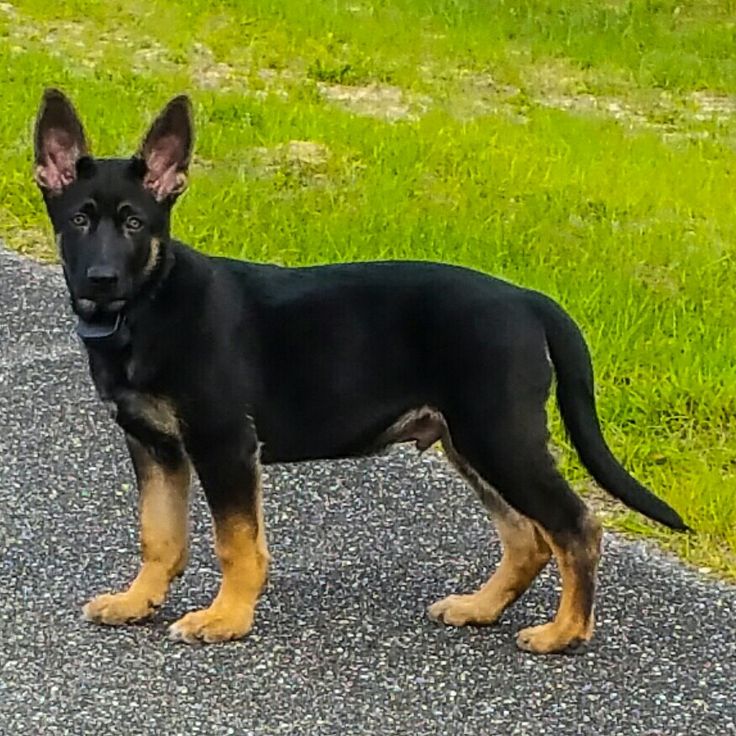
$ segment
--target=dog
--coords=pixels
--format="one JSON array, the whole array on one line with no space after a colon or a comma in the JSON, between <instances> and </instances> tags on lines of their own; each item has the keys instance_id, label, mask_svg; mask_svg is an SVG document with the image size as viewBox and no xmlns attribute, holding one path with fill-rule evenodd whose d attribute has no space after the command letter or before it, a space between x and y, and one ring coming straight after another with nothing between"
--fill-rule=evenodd
<instances>
[{"instance_id":1,"label":"dog","mask_svg":"<svg viewBox=\"0 0 736 736\"><path fill-rule=\"evenodd\" d=\"M555 370L557 399L567 431L585 467L602 487L628 506L675 530L688 529L676 512L627 473L608 448L597 421L590 354L577 324L550 298L466 268L429 262L368 262L289 268L204 256L170 236L171 209L186 186L194 139L191 103L185 95L175 97L161 111L131 158L93 158L75 107L60 90L47 89L35 122L35 176L54 230L63 271L96 391L113 409L116 422L124 432L138 483L142 565L125 592L97 596L82 608L87 620L112 625L146 619L164 600L172 580L184 570L188 555L188 498L192 468L199 475L213 518L216 551L222 574L220 589L209 607L186 614L168 629L174 640L214 642L237 639L251 631L257 600L266 580L269 557L262 509L261 464L367 455L397 442L414 442L421 451L440 441L447 457L477 493L497 526L504 552L498 568L477 592L447 597L429 607L429 616L448 625L491 624L524 592L554 555L563 587L554 620L518 632L518 647L536 653L569 652L592 639L596 572L600 556L602 526L559 473L549 450L545 404Z\"/></svg>"}]
</instances>

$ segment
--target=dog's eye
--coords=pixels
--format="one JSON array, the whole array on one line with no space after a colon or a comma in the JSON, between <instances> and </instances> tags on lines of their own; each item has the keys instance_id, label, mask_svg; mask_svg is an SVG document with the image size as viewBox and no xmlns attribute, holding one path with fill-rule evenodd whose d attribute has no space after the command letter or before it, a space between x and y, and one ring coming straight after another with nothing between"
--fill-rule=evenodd
<instances>
[{"instance_id":1,"label":"dog's eye","mask_svg":"<svg viewBox=\"0 0 736 736\"><path fill-rule=\"evenodd\" d=\"M89 224L89 217L85 214L81 212L77 212L71 219L72 224L76 227L81 228L87 227Z\"/></svg>"},{"instance_id":2,"label":"dog's eye","mask_svg":"<svg viewBox=\"0 0 736 736\"><path fill-rule=\"evenodd\" d=\"M143 223L141 219L135 216L128 216L125 221L125 226L128 230L133 231L138 231L143 227Z\"/></svg>"}]
</instances>

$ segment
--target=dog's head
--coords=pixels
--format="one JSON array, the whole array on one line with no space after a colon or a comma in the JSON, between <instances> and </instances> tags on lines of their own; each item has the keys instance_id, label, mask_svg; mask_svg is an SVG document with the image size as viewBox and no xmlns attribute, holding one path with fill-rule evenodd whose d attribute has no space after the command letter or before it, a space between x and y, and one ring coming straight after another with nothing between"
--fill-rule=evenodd
<instances>
[{"instance_id":1,"label":"dog's head","mask_svg":"<svg viewBox=\"0 0 736 736\"><path fill-rule=\"evenodd\" d=\"M44 94L35 124L35 178L42 192L54 230L74 310L84 319L106 319L117 314L133 299L157 266L162 244L168 241L171 206L185 188L193 143L193 127L190 101L184 96L176 97L167 104L144 138L137 153L127 159L95 158L91 155L83 127L70 101L59 90L49 89Z\"/></svg>"}]
</instances>

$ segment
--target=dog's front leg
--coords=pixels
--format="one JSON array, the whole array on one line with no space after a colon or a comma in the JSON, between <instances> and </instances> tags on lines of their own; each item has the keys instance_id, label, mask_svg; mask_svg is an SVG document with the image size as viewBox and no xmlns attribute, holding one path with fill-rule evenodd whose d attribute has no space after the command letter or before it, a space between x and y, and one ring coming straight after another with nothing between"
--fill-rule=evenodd
<instances>
[{"instance_id":1,"label":"dog's front leg","mask_svg":"<svg viewBox=\"0 0 736 736\"><path fill-rule=\"evenodd\" d=\"M188 448L204 489L212 513L214 525L215 547L222 573L222 579L219 591L208 608L189 613L170 626L170 634L173 639L191 643L197 641L216 642L240 638L249 632L253 623L255 606L266 579L269 556L266 543L263 516L258 444L251 428L239 427L230 431L208 436L206 441L193 440Z\"/></svg>"},{"instance_id":2,"label":"dog's front leg","mask_svg":"<svg viewBox=\"0 0 736 736\"><path fill-rule=\"evenodd\" d=\"M83 608L84 618L99 623L113 625L144 619L153 613L156 607L163 603L172 579L183 571L187 561L188 551L188 500L190 484L190 465L182 452L169 453L165 462L159 459L148 449L129 435L127 440L134 466L139 489L140 538L142 562L139 573L126 591L115 594L103 594L89 601Z\"/></svg>"}]
</instances>

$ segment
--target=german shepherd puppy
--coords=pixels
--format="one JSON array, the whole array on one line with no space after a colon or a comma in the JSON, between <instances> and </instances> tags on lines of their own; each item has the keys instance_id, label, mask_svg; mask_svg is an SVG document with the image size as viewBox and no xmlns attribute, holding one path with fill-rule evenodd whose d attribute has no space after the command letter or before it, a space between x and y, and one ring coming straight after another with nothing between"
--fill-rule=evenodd
<instances>
[{"instance_id":1,"label":"german shepherd puppy","mask_svg":"<svg viewBox=\"0 0 736 736\"><path fill-rule=\"evenodd\" d=\"M595 576L600 554L601 525L561 477L549 452L545 406L554 367L561 415L582 461L601 486L630 507L676 530L687 529L679 515L629 475L612 455L601 434L596 413L590 355L576 323L551 299L468 269L426 262L382 262L286 268L204 256L170 237L171 206L185 189L194 140L190 101L183 95L170 100L130 159L94 158L73 105L59 90L46 90L35 125L35 172L56 236L61 262L94 383L101 398L114 406L116 420L125 433L139 485L142 567L127 591L95 597L82 610L89 621L112 625L145 619L163 602L172 579L184 570L188 554L187 509L191 466L198 474L211 509L223 581L210 607L189 613L169 627L174 640L212 642L236 639L249 633L269 562L261 501L260 464L370 454L392 443L414 441L420 450L440 441L449 459L477 492L496 523L504 549L499 568L476 593L450 596L429 607L429 616L450 625L491 624L523 593L553 555L560 569L563 593L553 621L518 632L520 648L539 653L559 652L589 641L593 633Z\"/></svg>"}]
</instances>

